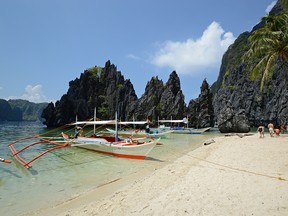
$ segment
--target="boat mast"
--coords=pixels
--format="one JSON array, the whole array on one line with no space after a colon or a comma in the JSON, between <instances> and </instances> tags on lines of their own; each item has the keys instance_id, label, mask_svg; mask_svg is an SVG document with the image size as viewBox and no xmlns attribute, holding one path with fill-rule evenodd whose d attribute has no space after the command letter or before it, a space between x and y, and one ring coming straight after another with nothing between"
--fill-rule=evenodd
<instances>
[{"instance_id":1,"label":"boat mast","mask_svg":"<svg viewBox=\"0 0 288 216\"><path fill-rule=\"evenodd\" d=\"M118 130L117 123L118 125L117 118L117 110L115 113L115 142L118 142Z\"/></svg>"},{"instance_id":2,"label":"boat mast","mask_svg":"<svg viewBox=\"0 0 288 216\"><path fill-rule=\"evenodd\" d=\"M94 121L96 121L96 106L94 109ZM94 134L96 134L96 125L94 123Z\"/></svg>"}]
</instances>

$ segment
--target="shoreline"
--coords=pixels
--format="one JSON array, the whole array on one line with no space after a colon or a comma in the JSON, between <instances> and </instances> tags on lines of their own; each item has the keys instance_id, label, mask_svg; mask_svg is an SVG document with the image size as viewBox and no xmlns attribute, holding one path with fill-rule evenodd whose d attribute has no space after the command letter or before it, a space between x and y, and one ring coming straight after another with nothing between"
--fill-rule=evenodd
<instances>
[{"instance_id":1,"label":"shoreline","mask_svg":"<svg viewBox=\"0 0 288 216\"><path fill-rule=\"evenodd\" d=\"M215 142L208 145L202 145L198 148L165 165L159 165L133 173L126 178L112 180L108 183L83 194L76 196L65 202L48 209L43 209L28 215L56 215L60 216L103 215L288 215L288 138L286 134L271 138L267 135L259 140L259 135L255 133L250 136L239 136L233 135L212 138Z\"/></svg>"}]
</instances>

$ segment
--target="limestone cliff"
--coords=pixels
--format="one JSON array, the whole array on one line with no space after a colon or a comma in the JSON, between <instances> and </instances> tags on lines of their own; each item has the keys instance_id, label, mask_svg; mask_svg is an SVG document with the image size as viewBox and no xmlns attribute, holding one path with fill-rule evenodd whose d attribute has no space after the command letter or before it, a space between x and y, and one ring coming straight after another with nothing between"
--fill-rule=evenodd
<instances>
[{"instance_id":1,"label":"limestone cliff","mask_svg":"<svg viewBox=\"0 0 288 216\"><path fill-rule=\"evenodd\" d=\"M190 101L187 109L188 119L188 123L189 127L200 128L209 127L214 125L214 114L212 101L213 95L210 90L209 84L207 83L206 78L202 83L201 87L201 91L198 98Z\"/></svg>"},{"instance_id":2,"label":"limestone cliff","mask_svg":"<svg viewBox=\"0 0 288 216\"><path fill-rule=\"evenodd\" d=\"M69 88L66 94L61 97L60 101L57 101L56 104L50 103L42 113L42 117L46 119L45 123L48 127L53 126L60 126L75 121L76 115L79 120L86 120L92 118L94 114L94 107L97 111L97 117L104 119L114 119L116 110L120 119L125 119L133 114L130 113L130 107L137 102L137 97L135 93L134 88L130 80L125 80L121 73L117 70L116 66L107 61L104 68L98 67L94 67L84 71L79 77L69 83Z\"/></svg>"},{"instance_id":3,"label":"limestone cliff","mask_svg":"<svg viewBox=\"0 0 288 216\"><path fill-rule=\"evenodd\" d=\"M98 67L94 67L87 70L74 80L69 83L69 88L66 94L62 96L60 100L55 103L57 104L50 103L42 113L42 117L45 118L45 123L48 127L59 126L75 121L76 115L79 120L85 120L93 117L95 106L97 111L97 117L101 119L114 119L116 110L119 118L123 121L140 120L146 120L147 116L152 121L156 122L158 118L170 118L171 116L176 119L182 118L186 108L182 91L180 85L180 80L175 71L172 72L165 86L162 80L159 80L158 77L154 77L148 82L143 95L138 99L135 93L134 88L130 80L125 80L115 66L108 61L104 68Z\"/></svg>"},{"instance_id":4,"label":"limestone cliff","mask_svg":"<svg viewBox=\"0 0 288 216\"><path fill-rule=\"evenodd\" d=\"M133 111L135 116L138 120L144 120L148 117L156 124L158 119L170 119L171 117L174 119L182 119L186 108L184 100L184 96L181 89L180 80L176 72L174 70L170 75L168 80L166 84L164 85L162 80L159 80L158 77L154 77L147 83L144 94L140 98L137 105Z\"/></svg>"},{"instance_id":5,"label":"limestone cliff","mask_svg":"<svg viewBox=\"0 0 288 216\"><path fill-rule=\"evenodd\" d=\"M228 108L232 110L232 113L237 113L241 112L248 120L249 126L258 126L261 121L267 123L271 121L277 125L283 125L288 123L288 67L287 60L283 60L286 58L278 58L273 65L268 71L269 73L262 88L264 72L266 68L257 68L258 70L252 68L257 66L265 54L260 56L253 53L249 58L243 58L251 47L251 35L256 31L264 28L268 23L263 20L253 28L251 32L246 32L240 35L234 43L229 48L223 57L219 75L217 82L213 84L212 88L214 92L214 98L213 102L215 115L219 122L223 116L221 113ZM279 0L270 13L272 16L282 13L284 10ZM286 25L283 29L287 29ZM288 42L286 41L286 47Z\"/></svg>"}]
</instances>

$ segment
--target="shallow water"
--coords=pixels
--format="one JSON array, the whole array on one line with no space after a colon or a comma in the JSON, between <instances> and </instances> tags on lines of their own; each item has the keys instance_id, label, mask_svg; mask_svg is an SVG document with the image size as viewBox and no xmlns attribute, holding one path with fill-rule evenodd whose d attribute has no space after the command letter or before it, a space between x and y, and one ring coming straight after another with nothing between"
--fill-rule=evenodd
<instances>
[{"instance_id":1,"label":"shallow water","mask_svg":"<svg viewBox=\"0 0 288 216\"><path fill-rule=\"evenodd\" d=\"M77 148L63 148L49 153L32 163L32 169L23 168L18 162L14 160L10 151L7 145L17 139L37 134L47 133L49 131L39 123L29 122L0 122L0 157L12 160L12 164L0 163L0 215L11 216L21 215L39 209L48 207L64 201L97 187L128 175L144 168L151 167L157 165L164 165L172 161L186 153L200 146L206 140L214 136L218 136L219 132L209 132L199 135L190 135L172 134L159 142L163 145L158 145L150 152L149 157L144 160L122 159ZM48 146L41 144L23 152L22 156L27 160L31 159L41 152L45 151ZM32 140L26 140L14 146L18 149L30 143ZM60 130L53 130L53 136L60 136Z\"/></svg>"}]
</instances>

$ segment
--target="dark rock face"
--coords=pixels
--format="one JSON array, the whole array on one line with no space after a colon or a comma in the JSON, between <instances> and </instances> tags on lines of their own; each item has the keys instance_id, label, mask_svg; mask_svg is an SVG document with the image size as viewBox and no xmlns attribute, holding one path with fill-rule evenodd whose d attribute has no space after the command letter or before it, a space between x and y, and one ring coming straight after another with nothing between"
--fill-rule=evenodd
<instances>
[{"instance_id":1,"label":"dark rock face","mask_svg":"<svg viewBox=\"0 0 288 216\"><path fill-rule=\"evenodd\" d=\"M76 115L80 121L92 118L94 114L94 108L97 108L97 117L104 119L114 119L116 110L118 112L119 118L124 119L130 115L130 106L137 102L137 97L133 86L130 80L124 80L124 78L114 65L107 61L104 68L95 67L85 71L80 76L80 77L69 83L69 88L67 94L63 95L60 100L55 103L55 108L53 104L49 104L43 112L42 117L46 119L45 123L48 127L55 126L60 126L75 121Z\"/></svg>"},{"instance_id":2,"label":"dark rock face","mask_svg":"<svg viewBox=\"0 0 288 216\"><path fill-rule=\"evenodd\" d=\"M210 89L209 85L205 79L202 83L201 90L201 92L198 98L190 101L188 106L187 113L189 114L188 119L189 123L189 127L201 128L214 126L214 112L212 103L213 99L213 95L210 91Z\"/></svg>"},{"instance_id":3,"label":"dark rock face","mask_svg":"<svg viewBox=\"0 0 288 216\"><path fill-rule=\"evenodd\" d=\"M248 120L251 127L257 127L261 121L265 123L272 122L278 126L287 124L288 120L288 68L287 63L281 63L279 62L270 80L268 80L264 88L263 92L260 92L260 79L251 81L244 71L244 65L240 65L237 69L232 70L229 76L224 77L222 82L224 85L216 92L213 103L215 115L220 119L219 115L222 109L227 106L225 101L230 101L235 112L239 112L240 110L244 110L244 113ZM238 132L237 130L232 132Z\"/></svg>"},{"instance_id":4,"label":"dark rock face","mask_svg":"<svg viewBox=\"0 0 288 216\"><path fill-rule=\"evenodd\" d=\"M238 37L234 43L229 48L223 57L219 75L217 82L214 83L212 87L214 94L213 104L214 106L214 112L219 122L222 121L226 122L228 116L222 119L223 109L230 109L227 105L227 101L230 101L234 113L241 113L247 117L250 127L258 127L261 122L268 124L270 122L277 126L288 124L288 64L284 61L278 60L274 67L269 72L270 74L268 79L266 80L263 91L260 91L260 87L261 77L253 76L251 72L248 68L247 63L242 61L242 56L249 49L248 45L249 45L248 39L251 34L250 32L245 32ZM270 13L271 14L275 15L283 11L279 0ZM253 28L252 32L264 26L265 22L261 22ZM256 65L259 59L251 59ZM261 69L258 73L261 75ZM233 132L240 132L238 131L230 131ZM232 128L238 128L233 126Z\"/></svg>"},{"instance_id":5,"label":"dark rock face","mask_svg":"<svg viewBox=\"0 0 288 216\"><path fill-rule=\"evenodd\" d=\"M170 76L166 84L164 85L162 80L159 80L158 77L153 77L147 84L144 93L138 101L136 106L134 110L135 116L138 120L145 120L148 116L156 125L157 118L165 119L173 117L175 119L182 119L185 108L184 96L181 89L180 84L180 80L178 76L174 70L170 75Z\"/></svg>"},{"instance_id":6,"label":"dark rock face","mask_svg":"<svg viewBox=\"0 0 288 216\"><path fill-rule=\"evenodd\" d=\"M159 106L160 110L160 112L159 117L163 119L167 119L172 117L174 119L182 119L186 106L185 108L184 96L181 89L180 84L180 80L178 76L174 70L170 75L170 76L166 84L162 93Z\"/></svg>"},{"instance_id":7,"label":"dark rock face","mask_svg":"<svg viewBox=\"0 0 288 216\"><path fill-rule=\"evenodd\" d=\"M237 132L240 133L246 133L250 131L250 128L249 123L244 110L240 110L236 113L233 108L231 102L229 101L226 106L225 105L218 116L218 123L219 131L223 133Z\"/></svg>"},{"instance_id":8,"label":"dark rock face","mask_svg":"<svg viewBox=\"0 0 288 216\"><path fill-rule=\"evenodd\" d=\"M92 118L94 113L95 106L97 110L97 117L101 119L114 119L116 110L119 118L123 121L139 120L144 120L148 117L155 122L160 118L170 118L171 116L176 119L182 118L185 111L185 107L184 96L180 87L180 80L175 71L172 72L167 83L164 85L162 80L159 80L158 77L154 77L148 82L144 93L139 100L136 95L132 84L129 80L125 80L121 73L117 71L116 67L108 61L103 69L97 67L84 71L80 77L69 83L69 88L67 94L63 95L60 100L56 102L55 107L52 102L43 111L42 116L45 120L45 123L48 127L64 125L68 123L74 122L77 114L78 120L84 120Z\"/></svg>"},{"instance_id":9,"label":"dark rock face","mask_svg":"<svg viewBox=\"0 0 288 216\"><path fill-rule=\"evenodd\" d=\"M154 117L159 115L159 111L158 107L159 103L162 93L164 90L164 86L163 81L158 79L158 77L154 77L147 83L144 94L141 96L133 108L134 117L138 120L144 120L148 117L149 117L151 121Z\"/></svg>"}]
</instances>

